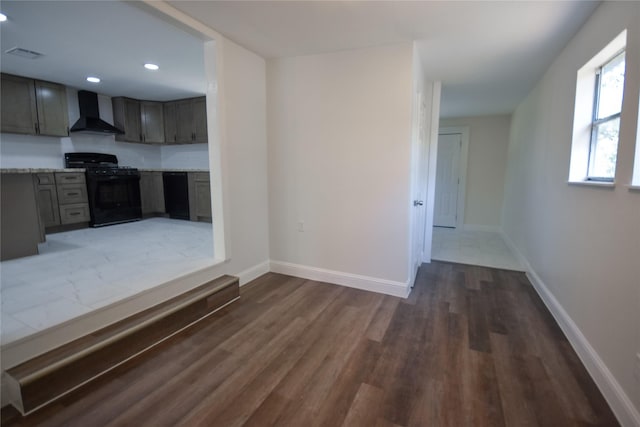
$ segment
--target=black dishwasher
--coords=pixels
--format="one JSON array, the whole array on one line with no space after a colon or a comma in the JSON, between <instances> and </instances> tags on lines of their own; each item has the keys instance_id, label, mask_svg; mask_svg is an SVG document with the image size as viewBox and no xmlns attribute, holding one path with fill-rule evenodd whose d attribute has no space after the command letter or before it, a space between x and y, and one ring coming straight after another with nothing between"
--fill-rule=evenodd
<instances>
[{"instance_id":1,"label":"black dishwasher","mask_svg":"<svg viewBox=\"0 0 640 427\"><path fill-rule=\"evenodd\" d=\"M190 220L188 188L188 177L186 172L163 172L163 181L165 205L165 209L170 218L177 219L181 219Z\"/></svg>"}]
</instances>

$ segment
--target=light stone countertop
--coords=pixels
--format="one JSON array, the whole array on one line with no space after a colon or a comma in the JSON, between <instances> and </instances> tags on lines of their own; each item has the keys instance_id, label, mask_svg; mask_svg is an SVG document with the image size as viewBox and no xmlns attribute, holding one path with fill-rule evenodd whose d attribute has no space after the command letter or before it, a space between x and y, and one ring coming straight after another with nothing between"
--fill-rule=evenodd
<instances>
[{"instance_id":1,"label":"light stone countertop","mask_svg":"<svg viewBox=\"0 0 640 427\"><path fill-rule=\"evenodd\" d=\"M73 172L85 172L86 168L0 168L0 173L5 174L16 174L39 173ZM177 168L135 168L142 172L201 172L208 173L209 169L199 169Z\"/></svg>"},{"instance_id":2,"label":"light stone countertop","mask_svg":"<svg viewBox=\"0 0 640 427\"><path fill-rule=\"evenodd\" d=\"M0 173L5 174L17 174L40 173L45 173L68 172L85 172L85 168L1 168Z\"/></svg>"},{"instance_id":3,"label":"light stone countertop","mask_svg":"<svg viewBox=\"0 0 640 427\"><path fill-rule=\"evenodd\" d=\"M207 173L210 171L207 169L199 169L179 168L137 168L139 171L144 172L203 172Z\"/></svg>"}]
</instances>

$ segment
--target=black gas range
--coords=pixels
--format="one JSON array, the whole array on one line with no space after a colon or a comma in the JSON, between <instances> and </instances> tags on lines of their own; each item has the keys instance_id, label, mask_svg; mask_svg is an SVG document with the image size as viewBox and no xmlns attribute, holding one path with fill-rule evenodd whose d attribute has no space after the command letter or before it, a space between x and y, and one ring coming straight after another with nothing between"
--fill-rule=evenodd
<instances>
[{"instance_id":1,"label":"black gas range","mask_svg":"<svg viewBox=\"0 0 640 427\"><path fill-rule=\"evenodd\" d=\"M97 153L65 153L65 168L84 168L86 172L86 178L91 219L90 225L96 227L138 220L142 218L141 202L139 182L140 174L136 168L120 167L116 156L111 154Z\"/></svg>"}]
</instances>

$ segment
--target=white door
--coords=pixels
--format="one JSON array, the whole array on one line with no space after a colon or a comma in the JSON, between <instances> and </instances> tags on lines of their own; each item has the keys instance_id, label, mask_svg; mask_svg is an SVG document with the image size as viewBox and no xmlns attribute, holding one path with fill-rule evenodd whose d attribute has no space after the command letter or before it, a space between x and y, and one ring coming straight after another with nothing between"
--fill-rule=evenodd
<instances>
[{"instance_id":1,"label":"white door","mask_svg":"<svg viewBox=\"0 0 640 427\"><path fill-rule=\"evenodd\" d=\"M427 189L428 170L426 122L427 118L426 113L426 100L421 92L418 97L418 125L417 134L414 138L414 144L412 153L413 159L413 214L414 227L413 230L413 249L412 262L415 274L421 263L424 256L425 233L426 219L426 205L425 205Z\"/></svg>"},{"instance_id":2,"label":"white door","mask_svg":"<svg viewBox=\"0 0 640 427\"><path fill-rule=\"evenodd\" d=\"M435 202L434 213L434 226L455 228L457 223L458 198L460 169L460 157L462 141L462 134L441 134L438 139L438 145L436 175Z\"/></svg>"}]
</instances>

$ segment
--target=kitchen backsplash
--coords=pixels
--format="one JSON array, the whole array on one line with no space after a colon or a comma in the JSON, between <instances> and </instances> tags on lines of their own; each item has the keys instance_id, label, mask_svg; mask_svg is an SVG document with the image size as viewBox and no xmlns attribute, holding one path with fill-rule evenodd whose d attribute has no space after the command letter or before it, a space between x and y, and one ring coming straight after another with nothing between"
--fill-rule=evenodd
<instances>
[{"instance_id":1,"label":"kitchen backsplash","mask_svg":"<svg viewBox=\"0 0 640 427\"><path fill-rule=\"evenodd\" d=\"M120 165L142 168L166 168L209 169L207 144L197 144L162 146L119 142L111 135L73 134L69 137L51 137L11 134L1 133L0 138L0 168L63 168L63 155L67 152L94 152L115 154L118 158ZM79 112L76 91L68 88L67 92L70 124L75 123L79 116ZM110 97L99 95L99 103L100 117L104 120L113 124L113 117Z\"/></svg>"}]
</instances>

